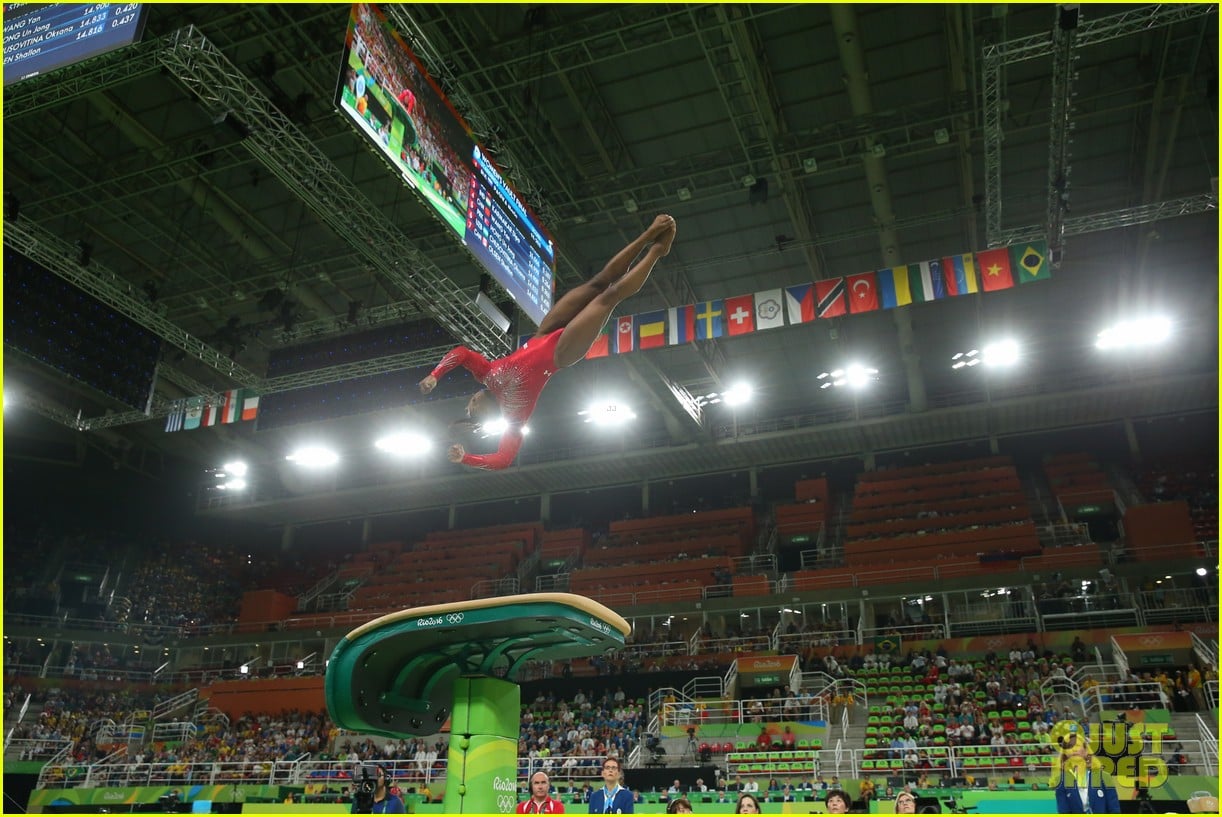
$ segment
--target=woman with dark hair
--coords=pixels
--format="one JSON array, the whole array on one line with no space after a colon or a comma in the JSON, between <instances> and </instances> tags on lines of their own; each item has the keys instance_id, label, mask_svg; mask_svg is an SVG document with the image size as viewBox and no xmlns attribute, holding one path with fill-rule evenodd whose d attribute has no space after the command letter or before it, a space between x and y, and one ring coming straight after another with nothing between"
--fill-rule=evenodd
<instances>
[{"instance_id":1,"label":"woman with dark hair","mask_svg":"<svg viewBox=\"0 0 1222 817\"><path fill-rule=\"evenodd\" d=\"M741 793L737 801L735 811L736 814L762 814L759 801L754 794L748 793Z\"/></svg>"},{"instance_id":2,"label":"woman with dark hair","mask_svg":"<svg viewBox=\"0 0 1222 817\"><path fill-rule=\"evenodd\" d=\"M692 807L690 801L685 798L681 797L673 800L667 805L667 814L689 813L693 813Z\"/></svg>"},{"instance_id":3,"label":"woman with dark hair","mask_svg":"<svg viewBox=\"0 0 1222 817\"><path fill-rule=\"evenodd\" d=\"M489 455L468 455L461 444L451 445L447 453L449 461L491 470L505 469L512 463L522 443L522 428L534 409L544 387L553 374L582 360L601 332L615 306L640 290L658 260L668 254L676 234L675 220L669 215L658 215L648 229L617 253L595 277L560 297L541 323L536 334L514 353L492 362L461 345L450 351L419 386L422 393L429 394L443 375L461 365L486 387L469 399L466 416L477 423L489 421L499 412L507 424L496 453Z\"/></svg>"},{"instance_id":4,"label":"woman with dark hair","mask_svg":"<svg viewBox=\"0 0 1222 817\"><path fill-rule=\"evenodd\" d=\"M842 790L837 789L829 791L825 799L825 808L827 813L832 814L839 814L848 813L852 807L852 797Z\"/></svg>"}]
</instances>

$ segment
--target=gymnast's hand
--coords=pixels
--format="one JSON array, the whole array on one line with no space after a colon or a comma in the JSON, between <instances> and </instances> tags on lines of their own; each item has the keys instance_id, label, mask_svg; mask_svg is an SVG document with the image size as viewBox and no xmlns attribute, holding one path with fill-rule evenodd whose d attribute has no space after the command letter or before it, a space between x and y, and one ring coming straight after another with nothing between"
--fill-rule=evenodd
<instances>
[{"instance_id":1,"label":"gymnast's hand","mask_svg":"<svg viewBox=\"0 0 1222 817\"><path fill-rule=\"evenodd\" d=\"M431 375L429 375L419 382L419 387L421 392L426 395L432 392L437 384L437 379Z\"/></svg>"},{"instance_id":2,"label":"gymnast's hand","mask_svg":"<svg viewBox=\"0 0 1222 817\"><path fill-rule=\"evenodd\" d=\"M461 444L454 444L449 447L447 454L449 461L456 463L460 463L465 455L465 450Z\"/></svg>"}]
</instances>

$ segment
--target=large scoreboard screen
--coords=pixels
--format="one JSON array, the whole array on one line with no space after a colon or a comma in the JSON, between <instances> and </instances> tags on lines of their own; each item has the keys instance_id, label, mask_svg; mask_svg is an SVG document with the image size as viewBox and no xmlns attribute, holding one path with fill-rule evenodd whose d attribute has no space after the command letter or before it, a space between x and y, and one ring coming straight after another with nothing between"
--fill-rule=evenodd
<instances>
[{"instance_id":1,"label":"large scoreboard screen","mask_svg":"<svg viewBox=\"0 0 1222 817\"><path fill-rule=\"evenodd\" d=\"M359 3L352 7L336 101L338 106L490 274L512 296L519 308L538 325L551 307L554 291L555 251L552 239L505 179L459 115L376 5Z\"/></svg>"},{"instance_id":2,"label":"large scoreboard screen","mask_svg":"<svg viewBox=\"0 0 1222 817\"><path fill-rule=\"evenodd\" d=\"M141 36L145 20L144 5L136 3L116 4L42 4L13 3L4 5L4 85L8 85L136 42Z\"/></svg>"}]
</instances>

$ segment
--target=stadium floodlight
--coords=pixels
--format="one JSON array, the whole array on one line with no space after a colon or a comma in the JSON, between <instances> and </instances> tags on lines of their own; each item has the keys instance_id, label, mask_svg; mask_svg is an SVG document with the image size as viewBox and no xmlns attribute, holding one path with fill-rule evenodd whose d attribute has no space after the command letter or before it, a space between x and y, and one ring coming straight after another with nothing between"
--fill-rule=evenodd
<instances>
[{"instance_id":1,"label":"stadium floodlight","mask_svg":"<svg viewBox=\"0 0 1222 817\"><path fill-rule=\"evenodd\" d=\"M1007 338L986 345L981 349L972 349L965 352L959 352L952 356L951 368L955 370L974 367L982 363L987 367L994 368L1005 368L1015 365L1020 357L1020 346L1015 340Z\"/></svg>"},{"instance_id":2,"label":"stadium floodlight","mask_svg":"<svg viewBox=\"0 0 1222 817\"><path fill-rule=\"evenodd\" d=\"M245 462L239 461L232 461L225 464L222 469L225 474L240 478L245 476L248 472L248 466Z\"/></svg>"},{"instance_id":3,"label":"stadium floodlight","mask_svg":"<svg viewBox=\"0 0 1222 817\"><path fill-rule=\"evenodd\" d=\"M724 403L733 408L749 402L753 394L753 387L748 382L740 381L734 384L724 392L711 392L707 394L695 396L695 402L702 408L706 406Z\"/></svg>"},{"instance_id":4,"label":"stadium floodlight","mask_svg":"<svg viewBox=\"0 0 1222 817\"><path fill-rule=\"evenodd\" d=\"M1197 576L1203 577L1207 575L1208 571L1205 567L1198 567L1195 571Z\"/></svg>"},{"instance_id":5,"label":"stadium floodlight","mask_svg":"<svg viewBox=\"0 0 1222 817\"><path fill-rule=\"evenodd\" d=\"M1156 346L1168 340L1172 332L1172 323L1166 316L1152 316L1129 321L1121 322L1100 331L1097 335L1095 345L1099 350L1126 349L1141 349Z\"/></svg>"},{"instance_id":6,"label":"stadium floodlight","mask_svg":"<svg viewBox=\"0 0 1222 817\"><path fill-rule=\"evenodd\" d=\"M819 388L824 389L847 386L855 390L861 390L879 374L878 369L853 363L842 368L838 368L828 372L821 372L816 379L822 381Z\"/></svg>"},{"instance_id":7,"label":"stadium floodlight","mask_svg":"<svg viewBox=\"0 0 1222 817\"><path fill-rule=\"evenodd\" d=\"M498 417L488 422L480 424L479 429L480 434L483 438L498 437L503 434L508 427L508 421L501 417ZM530 427L527 425L523 425L520 430L523 436L530 434Z\"/></svg>"},{"instance_id":8,"label":"stadium floodlight","mask_svg":"<svg viewBox=\"0 0 1222 817\"><path fill-rule=\"evenodd\" d=\"M753 387L748 383L740 381L736 383L722 395L727 405L735 407L749 402L753 394Z\"/></svg>"},{"instance_id":9,"label":"stadium floodlight","mask_svg":"<svg viewBox=\"0 0 1222 817\"><path fill-rule=\"evenodd\" d=\"M403 458L422 455L431 449L431 440L419 433L403 431L389 434L382 437L375 441L375 447L392 456Z\"/></svg>"},{"instance_id":10,"label":"stadium floodlight","mask_svg":"<svg viewBox=\"0 0 1222 817\"><path fill-rule=\"evenodd\" d=\"M597 425L612 427L621 426L632 420L637 416L629 406L616 400L606 400L592 402L587 409L579 412L579 416L584 416L587 423L591 422Z\"/></svg>"},{"instance_id":11,"label":"stadium floodlight","mask_svg":"<svg viewBox=\"0 0 1222 817\"><path fill-rule=\"evenodd\" d=\"M304 468L317 469L327 468L339 462L339 455L333 450L320 446L307 446L298 449L285 458Z\"/></svg>"}]
</instances>

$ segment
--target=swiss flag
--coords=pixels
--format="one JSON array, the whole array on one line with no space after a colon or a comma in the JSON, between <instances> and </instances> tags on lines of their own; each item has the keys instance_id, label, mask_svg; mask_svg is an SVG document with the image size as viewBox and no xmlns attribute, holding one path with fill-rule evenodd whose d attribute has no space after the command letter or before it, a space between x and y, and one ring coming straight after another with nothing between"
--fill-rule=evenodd
<instances>
[{"instance_id":1,"label":"swiss flag","mask_svg":"<svg viewBox=\"0 0 1222 817\"><path fill-rule=\"evenodd\" d=\"M633 351L634 341L634 325L632 316L624 316L617 319L617 353L621 354Z\"/></svg>"},{"instance_id":2,"label":"swiss flag","mask_svg":"<svg viewBox=\"0 0 1222 817\"><path fill-rule=\"evenodd\" d=\"M874 270L856 275L848 276L846 280L849 298L850 311L854 314L878 310L880 307L878 290L876 282L876 275Z\"/></svg>"},{"instance_id":3,"label":"swiss flag","mask_svg":"<svg viewBox=\"0 0 1222 817\"><path fill-rule=\"evenodd\" d=\"M755 331L754 320L754 294L749 294L725 299L725 318L729 336L749 333Z\"/></svg>"}]
</instances>

